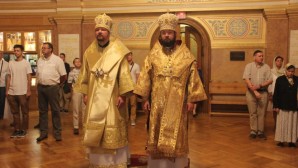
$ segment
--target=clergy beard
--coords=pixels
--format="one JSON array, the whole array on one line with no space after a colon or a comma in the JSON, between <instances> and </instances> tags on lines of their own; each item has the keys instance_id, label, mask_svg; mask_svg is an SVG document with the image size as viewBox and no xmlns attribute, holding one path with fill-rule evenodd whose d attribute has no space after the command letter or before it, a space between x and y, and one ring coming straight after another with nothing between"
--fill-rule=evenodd
<instances>
[{"instance_id":1,"label":"clergy beard","mask_svg":"<svg viewBox=\"0 0 298 168\"><path fill-rule=\"evenodd\" d=\"M159 40L160 44L164 47L169 48L173 48L175 44L176 40L176 38L175 38L171 40L167 38L168 39L163 39L165 40L161 39Z\"/></svg>"},{"instance_id":2,"label":"clergy beard","mask_svg":"<svg viewBox=\"0 0 298 168\"><path fill-rule=\"evenodd\" d=\"M104 41L106 39L100 34L98 35L97 36L97 41L100 42Z\"/></svg>"},{"instance_id":3,"label":"clergy beard","mask_svg":"<svg viewBox=\"0 0 298 168\"><path fill-rule=\"evenodd\" d=\"M97 44L102 48L104 48L108 46L109 45L109 41L106 42L106 43L102 45L99 43ZM99 41L98 40L98 42L99 42Z\"/></svg>"},{"instance_id":4,"label":"clergy beard","mask_svg":"<svg viewBox=\"0 0 298 168\"><path fill-rule=\"evenodd\" d=\"M107 37L102 35L103 34L99 34L95 37L97 37L97 41L99 46L103 48L107 46L109 44L109 40L107 40Z\"/></svg>"}]
</instances>

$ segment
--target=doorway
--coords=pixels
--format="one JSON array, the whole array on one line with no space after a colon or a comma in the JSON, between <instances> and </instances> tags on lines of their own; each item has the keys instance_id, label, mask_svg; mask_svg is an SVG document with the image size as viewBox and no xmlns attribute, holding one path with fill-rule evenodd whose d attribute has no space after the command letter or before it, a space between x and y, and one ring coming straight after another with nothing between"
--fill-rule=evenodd
<instances>
[{"instance_id":1,"label":"doorway","mask_svg":"<svg viewBox=\"0 0 298 168\"><path fill-rule=\"evenodd\" d=\"M202 25L201 25L196 21L192 19L188 19L180 20L179 19L180 32L177 38L181 38L182 42L186 44L186 45L190 50L191 52L195 57L197 61L197 66L201 69L202 75L202 81L208 98L209 92L210 71L211 53L211 46L210 39L208 34ZM197 112L202 113L208 113L209 109L209 100L204 100L206 101L203 101L199 104L200 108L197 108ZM159 29L156 29L152 37L150 45L151 49L155 43L158 39L159 35Z\"/></svg>"}]
</instances>

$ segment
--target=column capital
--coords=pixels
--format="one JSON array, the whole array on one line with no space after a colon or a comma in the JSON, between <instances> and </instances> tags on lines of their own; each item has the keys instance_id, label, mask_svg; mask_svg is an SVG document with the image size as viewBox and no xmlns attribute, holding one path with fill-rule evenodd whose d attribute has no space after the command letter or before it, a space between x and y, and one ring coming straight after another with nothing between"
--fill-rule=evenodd
<instances>
[{"instance_id":1,"label":"column capital","mask_svg":"<svg viewBox=\"0 0 298 168\"><path fill-rule=\"evenodd\" d=\"M82 22L83 17L80 15L74 16L76 15L68 15L70 16L64 15L60 15L62 16L57 15L55 16L49 17L50 24L51 23L53 23L58 25L59 24L81 24Z\"/></svg>"},{"instance_id":2,"label":"column capital","mask_svg":"<svg viewBox=\"0 0 298 168\"><path fill-rule=\"evenodd\" d=\"M94 20L96 16L96 14L92 15L84 15L83 18L83 22L81 23L86 24L94 24Z\"/></svg>"},{"instance_id":3,"label":"column capital","mask_svg":"<svg viewBox=\"0 0 298 168\"><path fill-rule=\"evenodd\" d=\"M263 13L265 18L268 19L288 19L287 10L286 8L270 8L268 9L264 9L264 12Z\"/></svg>"},{"instance_id":4,"label":"column capital","mask_svg":"<svg viewBox=\"0 0 298 168\"><path fill-rule=\"evenodd\" d=\"M294 4L296 5L291 5L287 8L287 12L290 18L297 18L298 16L298 4Z\"/></svg>"}]
</instances>

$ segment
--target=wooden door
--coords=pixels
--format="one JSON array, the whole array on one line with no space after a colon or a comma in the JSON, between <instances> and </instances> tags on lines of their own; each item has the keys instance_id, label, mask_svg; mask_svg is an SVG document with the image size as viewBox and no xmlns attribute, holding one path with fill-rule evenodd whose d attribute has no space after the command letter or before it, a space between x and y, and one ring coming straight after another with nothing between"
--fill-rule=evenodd
<instances>
[{"instance_id":1,"label":"wooden door","mask_svg":"<svg viewBox=\"0 0 298 168\"><path fill-rule=\"evenodd\" d=\"M206 80L205 78L205 74L202 72L206 72L205 69L207 68L204 64L204 52L202 38L201 36L196 29L189 25L185 24L180 24L180 37L181 39L186 45L190 50L191 52L195 57L197 61L197 68L199 72L200 70L200 76L203 83L204 84ZM207 112L208 110L208 105L207 101L202 101L204 102L199 102L198 105L197 112Z\"/></svg>"}]
</instances>

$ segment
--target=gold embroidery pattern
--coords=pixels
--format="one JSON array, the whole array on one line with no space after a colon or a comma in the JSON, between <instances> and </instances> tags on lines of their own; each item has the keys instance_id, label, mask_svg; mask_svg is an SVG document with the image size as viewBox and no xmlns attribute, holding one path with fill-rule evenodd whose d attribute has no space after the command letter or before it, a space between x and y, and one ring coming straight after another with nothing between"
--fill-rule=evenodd
<instances>
[{"instance_id":1,"label":"gold embroidery pattern","mask_svg":"<svg viewBox=\"0 0 298 168\"><path fill-rule=\"evenodd\" d=\"M111 87L113 84L113 79L109 77L109 75L104 74L103 77L100 78L100 85L104 87L105 88Z\"/></svg>"},{"instance_id":2,"label":"gold embroidery pattern","mask_svg":"<svg viewBox=\"0 0 298 168\"><path fill-rule=\"evenodd\" d=\"M104 125L93 122L89 122L85 125L86 127L86 129L84 131L83 144L87 146L89 146L98 147L103 133Z\"/></svg>"},{"instance_id":3,"label":"gold embroidery pattern","mask_svg":"<svg viewBox=\"0 0 298 168\"><path fill-rule=\"evenodd\" d=\"M104 135L104 139L102 142L102 147L104 148L113 149L125 146L128 144L127 135L127 129L125 125L126 124L120 124L118 127L108 126L105 129Z\"/></svg>"},{"instance_id":4,"label":"gold embroidery pattern","mask_svg":"<svg viewBox=\"0 0 298 168\"><path fill-rule=\"evenodd\" d=\"M198 75L195 68L195 61L193 56L184 44L179 47L169 56L165 55L162 51L162 46L157 42L145 60L145 64L140 75L136 86L134 92L142 96L151 95L152 101L151 106L150 123L147 152L154 158L161 158L185 156L188 154L187 114L186 105L187 102L193 102L206 99L206 95Z\"/></svg>"},{"instance_id":5,"label":"gold embroidery pattern","mask_svg":"<svg viewBox=\"0 0 298 168\"><path fill-rule=\"evenodd\" d=\"M99 124L95 122L88 122L88 124L86 124L86 129L91 130L95 130L99 129L103 127L102 124Z\"/></svg>"},{"instance_id":6,"label":"gold embroidery pattern","mask_svg":"<svg viewBox=\"0 0 298 168\"><path fill-rule=\"evenodd\" d=\"M170 82L171 88L169 91L168 100L166 100L165 108L163 112L161 121L159 137L158 145L158 149L163 151L165 153L175 153L176 146L178 141L177 137L180 130L180 126L182 117L181 111L183 111L184 96L185 96L184 92L182 92L181 88L185 88L186 84L186 77L189 76L189 71L185 71L182 75L181 78L173 78ZM174 111L172 107L176 107ZM176 98L174 95L176 92Z\"/></svg>"}]
</instances>

